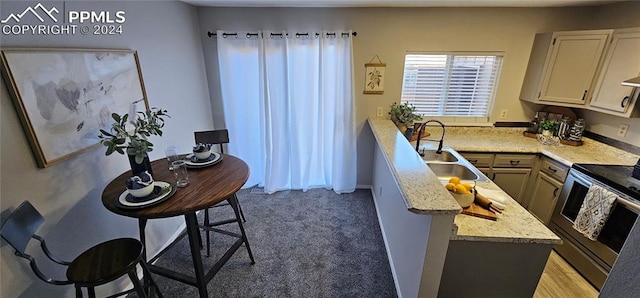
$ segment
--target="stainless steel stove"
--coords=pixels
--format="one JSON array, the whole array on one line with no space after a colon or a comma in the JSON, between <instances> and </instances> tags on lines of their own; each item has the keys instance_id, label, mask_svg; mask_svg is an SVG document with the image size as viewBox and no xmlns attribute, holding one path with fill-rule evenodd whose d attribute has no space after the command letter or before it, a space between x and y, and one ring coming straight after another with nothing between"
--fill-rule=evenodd
<instances>
[{"instance_id":1,"label":"stainless steel stove","mask_svg":"<svg viewBox=\"0 0 640 298\"><path fill-rule=\"evenodd\" d=\"M634 166L610 165L588 164L574 164L572 167L585 174L601 181L611 187L630 196L640 202L640 180L631 176L634 170Z\"/></svg>"},{"instance_id":2,"label":"stainless steel stove","mask_svg":"<svg viewBox=\"0 0 640 298\"><path fill-rule=\"evenodd\" d=\"M563 240L564 244L558 245L553 248L599 290L602 286L606 278L640 213L640 180L633 177L634 166L585 164L574 164L570 170L553 212L550 228ZM573 228L573 223L590 187L595 184L618 195L608 219L595 242L587 238Z\"/></svg>"}]
</instances>

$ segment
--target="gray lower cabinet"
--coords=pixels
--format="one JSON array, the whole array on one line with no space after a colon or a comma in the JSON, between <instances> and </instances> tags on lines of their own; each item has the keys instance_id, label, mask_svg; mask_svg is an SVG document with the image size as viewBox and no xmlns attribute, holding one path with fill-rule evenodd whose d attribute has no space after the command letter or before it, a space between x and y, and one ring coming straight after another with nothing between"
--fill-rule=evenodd
<instances>
[{"instance_id":1,"label":"gray lower cabinet","mask_svg":"<svg viewBox=\"0 0 640 298\"><path fill-rule=\"evenodd\" d=\"M528 206L528 210L537 218L546 225L548 224L550 219L561 189L562 189L563 183L542 172L540 172L535 179L533 189Z\"/></svg>"},{"instance_id":2,"label":"gray lower cabinet","mask_svg":"<svg viewBox=\"0 0 640 298\"><path fill-rule=\"evenodd\" d=\"M491 180L515 200L522 205L524 204L524 200L526 196L526 191L530 176L531 176L531 168L493 168L492 171Z\"/></svg>"},{"instance_id":3,"label":"gray lower cabinet","mask_svg":"<svg viewBox=\"0 0 640 298\"><path fill-rule=\"evenodd\" d=\"M519 203L524 206L526 204L528 184L531 176L532 170L535 166L538 158L536 154L485 153L483 152L462 152L461 154L471 163L503 190Z\"/></svg>"},{"instance_id":4,"label":"gray lower cabinet","mask_svg":"<svg viewBox=\"0 0 640 298\"><path fill-rule=\"evenodd\" d=\"M569 167L562 164L547 157L543 157L540 164L540 169L536 175L531 192L531 194L527 208L533 215L546 225L549 223L553 210L555 206L569 169Z\"/></svg>"}]
</instances>

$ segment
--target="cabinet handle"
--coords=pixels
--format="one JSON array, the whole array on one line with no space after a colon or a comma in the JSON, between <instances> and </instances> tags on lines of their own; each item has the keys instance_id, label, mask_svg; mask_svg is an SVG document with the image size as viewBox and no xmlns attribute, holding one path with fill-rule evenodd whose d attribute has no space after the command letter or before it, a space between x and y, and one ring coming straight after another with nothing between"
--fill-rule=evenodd
<instances>
[{"instance_id":1,"label":"cabinet handle","mask_svg":"<svg viewBox=\"0 0 640 298\"><path fill-rule=\"evenodd\" d=\"M520 162L520 160L510 160L510 164L513 165L518 165Z\"/></svg>"},{"instance_id":2,"label":"cabinet handle","mask_svg":"<svg viewBox=\"0 0 640 298\"><path fill-rule=\"evenodd\" d=\"M493 173L492 176L491 180L495 180L496 173Z\"/></svg>"},{"instance_id":3,"label":"cabinet handle","mask_svg":"<svg viewBox=\"0 0 640 298\"><path fill-rule=\"evenodd\" d=\"M621 103L621 107L624 108L625 106L625 101L627 101L631 98L629 96L625 96L622 100Z\"/></svg>"},{"instance_id":4,"label":"cabinet handle","mask_svg":"<svg viewBox=\"0 0 640 298\"><path fill-rule=\"evenodd\" d=\"M582 100L584 101L588 92L588 90L585 90L583 94Z\"/></svg>"},{"instance_id":5,"label":"cabinet handle","mask_svg":"<svg viewBox=\"0 0 640 298\"><path fill-rule=\"evenodd\" d=\"M478 162L478 160L476 159L472 160L467 160L471 163L474 164Z\"/></svg>"},{"instance_id":6,"label":"cabinet handle","mask_svg":"<svg viewBox=\"0 0 640 298\"><path fill-rule=\"evenodd\" d=\"M552 167L549 166L548 169L550 171L553 173L556 173L557 171L557 170L552 168Z\"/></svg>"},{"instance_id":7,"label":"cabinet handle","mask_svg":"<svg viewBox=\"0 0 640 298\"><path fill-rule=\"evenodd\" d=\"M557 191L558 193L559 188L555 188L553 192L553 197L555 198L557 195Z\"/></svg>"}]
</instances>

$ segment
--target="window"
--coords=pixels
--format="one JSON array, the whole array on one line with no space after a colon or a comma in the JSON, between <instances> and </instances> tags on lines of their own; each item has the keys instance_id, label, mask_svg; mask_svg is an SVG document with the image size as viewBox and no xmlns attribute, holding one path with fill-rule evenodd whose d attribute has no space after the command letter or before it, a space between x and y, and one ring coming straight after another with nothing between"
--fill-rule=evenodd
<instances>
[{"instance_id":1,"label":"window","mask_svg":"<svg viewBox=\"0 0 640 298\"><path fill-rule=\"evenodd\" d=\"M502 54L483 55L471 54L406 54L401 102L406 102L416 107L416 112L424 116L436 118L450 122L487 122L495 96L495 92L502 63Z\"/></svg>"}]
</instances>

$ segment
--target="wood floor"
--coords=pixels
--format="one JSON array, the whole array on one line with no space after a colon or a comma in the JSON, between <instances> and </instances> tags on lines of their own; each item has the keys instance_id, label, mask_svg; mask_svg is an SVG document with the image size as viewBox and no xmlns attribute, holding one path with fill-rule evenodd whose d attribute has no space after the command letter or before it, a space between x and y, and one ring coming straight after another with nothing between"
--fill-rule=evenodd
<instances>
[{"instance_id":1,"label":"wood floor","mask_svg":"<svg viewBox=\"0 0 640 298\"><path fill-rule=\"evenodd\" d=\"M552 297L579 297L583 298L598 297L598 291L592 286L572 267L561 257L554 251L552 251L544 270L533 298Z\"/></svg>"}]
</instances>

